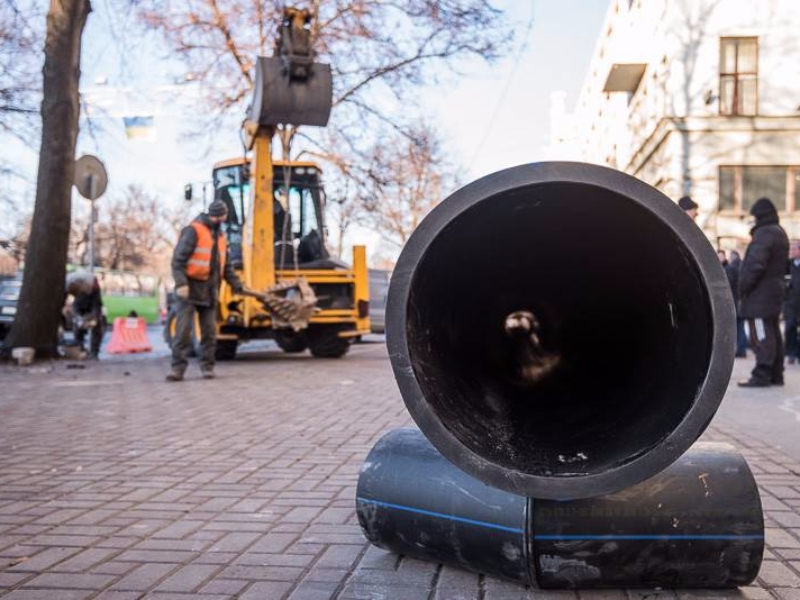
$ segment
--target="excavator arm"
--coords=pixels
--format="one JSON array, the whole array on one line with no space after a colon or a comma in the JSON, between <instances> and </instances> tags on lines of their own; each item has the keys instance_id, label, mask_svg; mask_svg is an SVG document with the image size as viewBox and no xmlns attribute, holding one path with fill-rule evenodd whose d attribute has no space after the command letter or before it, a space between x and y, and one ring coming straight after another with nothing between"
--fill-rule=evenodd
<instances>
[{"instance_id":1,"label":"excavator arm","mask_svg":"<svg viewBox=\"0 0 800 600\"><path fill-rule=\"evenodd\" d=\"M245 261L245 285L261 294L263 308L284 323L291 323L293 328L303 321L307 324L312 312L309 306L308 294L302 293L309 285L301 280L296 283L298 293L290 296L305 299L297 303L295 316L285 294L276 297L277 292L285 292L285 282L279 291L276 287L274 252L273 183L272 139L277 125L303 125L326 126L332 106L332 85L330 65L315 62L311 41L310 28L313 15L309 10L286 7L279 27L274 57L258 57L252 101L243 125L243 137L248 148L254 153L252 217L248 219L246 232L249 260ZM249 305L245 312L252 313L258 310L258 306ZM247 314L248 320L256 314ZM271 299L269 303L262 300Z\"/></svg>"}]
</instances>

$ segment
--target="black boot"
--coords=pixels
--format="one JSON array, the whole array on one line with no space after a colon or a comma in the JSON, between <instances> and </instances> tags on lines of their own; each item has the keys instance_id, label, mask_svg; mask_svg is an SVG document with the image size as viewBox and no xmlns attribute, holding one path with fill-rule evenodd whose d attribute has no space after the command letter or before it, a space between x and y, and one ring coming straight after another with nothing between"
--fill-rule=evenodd
<instances>
[{"instance_id":1,"label":"black boot","mask_svg":"<svg viewBox=\"0 0 800 600\"><path fill-rule=\"evenodd\" d=\"M746 381L741 381L737 383L739 387L751 388L770 387L771 383L768 381L761 380L759 379L751 378Z\"/></svg>"}]
</instances>

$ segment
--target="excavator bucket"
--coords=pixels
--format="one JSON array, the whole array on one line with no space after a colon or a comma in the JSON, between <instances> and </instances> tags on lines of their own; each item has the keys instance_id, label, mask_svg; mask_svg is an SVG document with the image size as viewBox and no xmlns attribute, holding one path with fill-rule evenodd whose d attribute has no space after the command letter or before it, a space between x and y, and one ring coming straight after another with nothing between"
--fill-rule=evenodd
<instances>
[{"instance_id":1,"label":"excavator bucket","mask_svg":"<svg viewBox=\"0 0 800 600\"><path fill-rule=\"evenodd\" d=\"M327 125L332 105L332 81L330 65L319 63L311 63L307 65L307 75L302 78L294 77L289 63L283 57L258 57L257 61L253 100L249 110L248 119L262 125L274 125L283 124L323 126Z\"/></svg>"}]
</instances>

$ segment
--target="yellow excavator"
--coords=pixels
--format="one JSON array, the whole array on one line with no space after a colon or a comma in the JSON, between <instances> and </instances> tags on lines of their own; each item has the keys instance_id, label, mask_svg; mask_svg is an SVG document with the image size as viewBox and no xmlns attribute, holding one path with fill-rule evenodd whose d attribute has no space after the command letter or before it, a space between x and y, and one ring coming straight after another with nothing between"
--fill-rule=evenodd
<instances>
[{"instance_id":1,"label":"yellow excavator","mask_svg":"<svg viewBox=\"0 0 800 600\"><path fill-rule=\"evenodd\" d=\"M213 169L214 197L228 203L228 220L223 226L228 239L228 257L246 287L243 293L237 296L224 281L221 285L218 320L217 359L234 359L239 343L255 339L272 339L286 352L294 353L309 350L314 357L337 358L344 356L355 338L370 332L368 275L365 246L354 246L352 266L331 257L326 249L324 218L325 198L319 166L311 162L272 160L272 141L278 125L327 125L332 103L331 66L315 62L310 40L311 11L285 7L274 56L258 57L253 98L241 131L247 152L245 156L216 163ZM169 343L174 338L175 320L169 314L164 335ZM186 199L191 200L191 186L186 187Z\"/></svg>"}]
</instances>

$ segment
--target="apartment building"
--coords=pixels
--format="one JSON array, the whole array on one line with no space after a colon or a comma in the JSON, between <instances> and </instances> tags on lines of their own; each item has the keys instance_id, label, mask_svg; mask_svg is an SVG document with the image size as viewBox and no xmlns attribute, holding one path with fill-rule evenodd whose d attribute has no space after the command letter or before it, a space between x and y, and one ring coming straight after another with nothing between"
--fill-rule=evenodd
<instances>
[{"instance_id":1,"label":"apartment building","mask_svg":"<svg viewBox=\"0 0 800 600\"><path fill-rule=\"evenodd\" d=\"M574 111L565 116L562 97L554 96L553 145L556 156L611 166L633 175L657 187L674 200L688 194L701 206L698 222L712 242L724 248L742 248L749 238L748 209L760 196L769 196L779 209L783 223L791 237L800 237L800 1L786 0L612 0Z\"/></svg>"}]
</instances>

